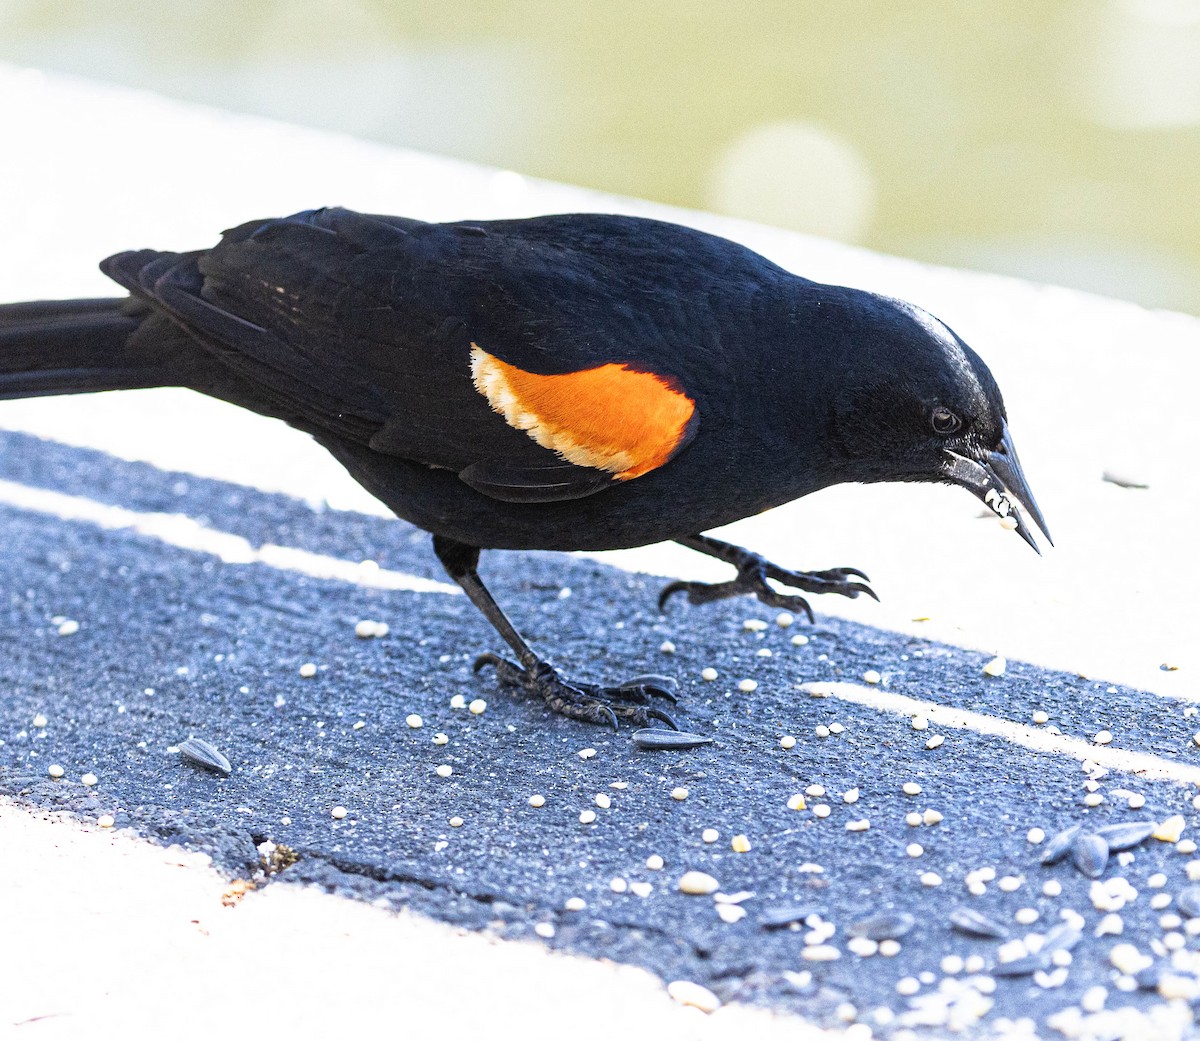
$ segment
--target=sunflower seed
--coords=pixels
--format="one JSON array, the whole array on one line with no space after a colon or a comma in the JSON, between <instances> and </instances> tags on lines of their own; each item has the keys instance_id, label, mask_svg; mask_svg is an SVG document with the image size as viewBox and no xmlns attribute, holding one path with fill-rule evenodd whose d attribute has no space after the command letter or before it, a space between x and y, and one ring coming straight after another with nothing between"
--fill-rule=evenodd
<instances>
[{"instance_id":1,"label":"sunflower seed","mask_svg":"<svg viewBox=\"0 0 1200 1041\"><path fill-rule=\"evenodd\" d=\"M1195 918L1200 917L1200 886L1189 886L1180 891L1176 898L1176 906L1183 915L1189 918Z\"/></svg>"},{"instance_id":2,"label":"sunflower seed","mask_svg":"<svg viewBox=\"0 0 1200 1041\"><path fill-rule=\"evenodd\" d=\"M1071 845L1081 829L1081 825L1076 825L1056 834L1050 839L1045 848L1040 859L1042 865L1052 865L1063 859L1071 849Z\"/></svg>"},{"instance_id":3,"label":"sunflower seed","mask_svg":"<svg viewBox=\"0 0 1200 1041\"><path fill-rule=\"evenodd\" d=\"M914 926L915 920L911 914L894 911L886 911L852 923L847 930L849 935L863 937L877 941L888 939L899 939L906 935Z\"/></svg>"},{"instance_id":4,"label":"sunflower seed","mask_svg":"<svg viewBox=\"0 0 1200 1041\"><path fill-rule=\"evenodd\" d=\"M1075 837L1071 845L1071 854L1072 862L1077 869L1086 876L1093 879L1099 878L1103 873L1109 859L1109 847L1104 838L1094 833L1081 833Z\"/></svg>"},{"instance_id":5,"label":"sunflower seed","mask_svg":"<svg viewBox=\"0 0 1200 1041\"><path fill-rule=\"evenodd\" d=\"M1049 966L1049 959L1040 952L1015 959L1010 961L997 963L990 971L993 976L1011 977L1031 975L1036 972L1046 970Z\"/></svg>"},{"instance_id":6,"label":"sunflower seed","mask_svg":"<svg viewBox=\"0 0 1200 1041\"><path fill-rule=\"evenodd\" d=\"M1070 951L1078 944L1082 937L1082 931L1074 924L1070 922L1062 922L1045 934L1039 954L1048 957L1058 950Z\"/></svg>"},{"instance_id":7,"label":"sunflower seed","mask_svg":"<svg viewBox=\"0 0 1200 1041\"><path fill-rule=\"evenodd\" d=\"M960 907L955 909L950 913L949 921L952 928L968 935L987 938L1005 938L1010 934L1007 927L970 908Z\"/></svg>"},{"instance_id":8,"label":"sunflower seed","mask_svg":"<svg viewBox=\"0 0 1200 1041\"><path fill-rule=\"evenodd\" d=\"M763 928L771 929L784 927L796 922L800 922L812 915L820 913L821 909L811 904L780 903L769 907L760 914L759 923Z\"/></svg>"},{"instance_id":9,"label":"sunflower seed","mask_svg":"<svg viewBox=\"0 0 1200 1041\"><path fill-rule=\"evenodd\" d=\"M712 738L692 733L669 730L664 728L646 728L635 731L632 735L633 743L641 750L685 750L712 743Z\"/></svg>"},{"instance_id":10,"label":"sunflower seed","mask_svg":"<svg viewBox=\"0 0 1200 1041\"><path fill-rule=\"evenodd\" d=\"M207 769L228 776L232 773L230 761L212 744L202 739L193 737L186 740L179 745L179 752L183 759L192 765Z\"/></svg>"},{"instance_id":11,"label":"sunflower seed","mask_svg":"<svg viewBox=\"0 0 1200 1041\"><path fill-rule=\"evenodd\" d=\"M1122 851L1135 847L1151 836L1157 825L1153 822L1128 822L1103 827L1096 830L1095 834L1100 836L1106 841L1110 852Z\"/></svg>"}]
</instances>

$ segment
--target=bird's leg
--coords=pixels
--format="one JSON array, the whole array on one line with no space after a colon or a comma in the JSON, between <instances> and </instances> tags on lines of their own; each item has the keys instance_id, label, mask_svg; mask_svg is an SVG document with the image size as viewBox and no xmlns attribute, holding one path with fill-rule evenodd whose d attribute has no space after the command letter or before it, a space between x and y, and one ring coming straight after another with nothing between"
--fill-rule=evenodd
<instances>
[{"instance_id":1,"label":"bird's leg","mask_svg":"<svg viewBox=\"0 0 1200 1041\"><path fill-rule=\"evenodd\" d=\"M733 565L737 570L737 577L727 582L713 584L681 580L670 583L660 592L659 605L661 611L672 594L685 592L691 604L703 604L744 594L753 594L762 602L772 607L803 612L813 622L813 613L805 597L779 592L768 583L768 578L785 586L811 593L834 593L852 598L865 594L879 600L868 584L868 576L855 568L843 567L814 572L789 571L771 563L759 555L744 549L700 534L674 540L680 544ZM862 583L851 580L856 577L862 579Z\"/></svg>"},{"instance_id":2,"label":"bird's leg","mask_svg":"<svg viewBox=\"0 0 1200 1041\"><path fill-rule=\"evenodd\" d=\"M651 675L635 677L615 687L567 681L551 663L539 657L526 642L484 585L477 572L480 549L435 534L433 538L434 551L445 569L513 650L516 662L488 653L478 656L474 666L476 672L489 665L494 667L502 684L518 687L541 698L551 710L580 721L617 726L619 717L642 727L656 719L678 730L673 718L650 703L655 696L675 702L673 691L677 681L670 677Z\"/></svg>"}]
</instances>

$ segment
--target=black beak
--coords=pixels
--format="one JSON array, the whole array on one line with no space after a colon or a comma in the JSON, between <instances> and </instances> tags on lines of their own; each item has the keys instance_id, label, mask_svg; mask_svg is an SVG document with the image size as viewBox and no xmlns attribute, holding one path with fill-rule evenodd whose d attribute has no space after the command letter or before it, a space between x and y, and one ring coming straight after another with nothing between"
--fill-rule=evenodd
<instances>
[{"instance_id":1,"label":"black beak","mask_svg":"<svg viewBox=\"0 0 1200 1041\"><path fill-rule=\"evenodd\" d=\"M996 450L985 453L983 459L974 459L947 449L948 460L943 469L948 480L973 492L1001 518L1011 518L1019 535L1040 555L1040 550L1022 516L1010 500L1014 500L1035 523L1049 544L1054 545L1044 519L1025 478L1006 424L1004 425L1000 445Z\"/></svg>"}]
</instances>

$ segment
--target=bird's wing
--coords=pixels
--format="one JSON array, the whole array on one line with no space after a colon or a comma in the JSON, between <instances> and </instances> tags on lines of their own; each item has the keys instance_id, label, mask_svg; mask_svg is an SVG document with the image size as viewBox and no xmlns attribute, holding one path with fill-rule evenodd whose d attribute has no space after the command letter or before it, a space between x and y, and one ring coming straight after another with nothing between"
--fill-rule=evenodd
<instances>
[{"instance_id":1,"label":"bird's wing","mask_svg":"<svg viewBox=\"0 0 1200 1041\"><path fill-rule=\"evenodd\" d=\"M169 316L255 389L246 404L270 400L272 412L307 430L348 438L380 452L456 471L467 484L497 499L532 502L582 497L662 467L693 439L700 423L697 396L681 375L700 376L712 353L687 340L686 287L653 268L667 257L667 272L692 270L696 264L671 265L671 256L696 243L676 243L662 225L623 218L556 218L471 225L439 225L325 209L233 229L214 249L198 254L126 253L105 261L105 272Z\"/></svg>"}]
</instances>

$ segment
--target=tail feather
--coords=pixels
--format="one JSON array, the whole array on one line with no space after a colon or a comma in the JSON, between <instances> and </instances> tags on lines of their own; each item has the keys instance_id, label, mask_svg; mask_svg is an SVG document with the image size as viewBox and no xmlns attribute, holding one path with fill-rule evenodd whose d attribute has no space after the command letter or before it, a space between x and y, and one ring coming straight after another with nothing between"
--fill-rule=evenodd
<instances>
[{"instance_id":1,"label":"tail feather","mask_svg":"<svg viewBox=\"0 0 1200 1041\"><path fill-rule=\"evenodd\" d=\"M146 311L126 298L48 301L0 305L0 400L6 399L161 386L164 379L158 362L137 349L131 338L143 320Z\"/></svg>"}]
</instances>

